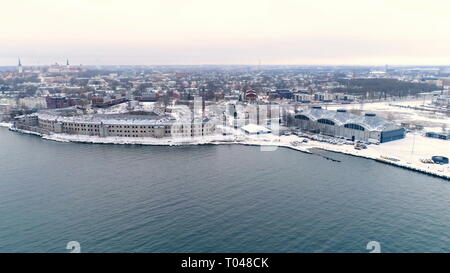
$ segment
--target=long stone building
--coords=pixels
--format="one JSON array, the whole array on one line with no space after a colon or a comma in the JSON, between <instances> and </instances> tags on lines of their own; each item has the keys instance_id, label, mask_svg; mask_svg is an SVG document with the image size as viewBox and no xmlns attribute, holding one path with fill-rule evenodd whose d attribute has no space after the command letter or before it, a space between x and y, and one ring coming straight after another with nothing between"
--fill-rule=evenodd
<instances>
[{"instance_id":1,"label":"long stone building","mask_svg":"<svg viewBox=\"0 0 450 273\"><path fill-rule=\"evenodd\" d=\"M122 114L106 114L78 115L65 109L58 111L56 110L39 112L34 114L17 117L14 124L14 128L31 131L43 134L60 133L78 135L87 135L105 137L111 136L120 137L129 137L133 138L146 137L160 138L167 137L184 137L203 136L215 134L216 125L207 119L187 120L180 121L168 116L162 116L152 113L144 115Z\"/></svg>"}]
</instances>

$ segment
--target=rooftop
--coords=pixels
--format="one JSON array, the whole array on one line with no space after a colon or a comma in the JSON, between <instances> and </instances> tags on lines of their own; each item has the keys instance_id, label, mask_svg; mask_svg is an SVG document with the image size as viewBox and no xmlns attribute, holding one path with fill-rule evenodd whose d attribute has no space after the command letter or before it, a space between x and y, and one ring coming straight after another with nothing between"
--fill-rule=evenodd
<instances>
[{"instance_id":1,"label":"rooftop","mask_svg":"<svg viewBox=\"0 0 450 273\"><path fill-rule=\"evenodd\" d=\"M56 120L60 122L74 122L90 124L98 124L100 123L114 125L120 124L133 125L159 125L170 124L178 122L191 122L191 117L180 117L176 118L170 115L160 115L153 112L149 112L146 114L122 113L103 113L83 114L73 108L67 108L63 109L46 110L33 114L41 119L52 120ZM197 117L194 122L208 122L208 119L204 119Z\"/></svg>"},{"instance_id":2,"label":"rooftop","mask_svg":"<svg viewBox=\"0 0 450 273\"><path fill-rule=\"evenodd\" d=\"M336 125L340 126L346 124L356 124L360 125L370 131L374 131L391 130L400 129L401 127L392 122L388 121L373 114L367 114L363 116L356 115L343 110L334 111L330 111L315 107L317 108L310 108L297 114L308 116L307 117L311 120L327 119L333 121Z\"/></svg>"}]
</instances>

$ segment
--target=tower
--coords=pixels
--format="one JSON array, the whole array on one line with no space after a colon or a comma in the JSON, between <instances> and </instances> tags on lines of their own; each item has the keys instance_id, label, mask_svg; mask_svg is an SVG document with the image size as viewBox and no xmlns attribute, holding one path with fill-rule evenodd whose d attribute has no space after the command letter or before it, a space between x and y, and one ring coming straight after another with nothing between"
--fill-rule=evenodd
<instances>
[{"instance_id":1,"label":"tower","mask_svg":"<svg viewBox=\"0 0 450 273\"><path fill-rule=\"evenodd\" d=\"M20 58L18 58L18 65L17 70L18 68L18 73L22 74L23 73L23 69Z\"/></svg>"}]
</instances>

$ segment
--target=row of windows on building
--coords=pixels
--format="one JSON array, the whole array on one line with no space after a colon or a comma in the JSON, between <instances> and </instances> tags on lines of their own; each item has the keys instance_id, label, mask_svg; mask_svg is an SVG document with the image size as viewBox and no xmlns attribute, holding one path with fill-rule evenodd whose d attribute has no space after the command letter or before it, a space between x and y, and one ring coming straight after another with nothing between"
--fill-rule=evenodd
<instances>
[{"instance_id":1,"label":"row of windows on building","mask_svg":"<svg viewBox=\"0 0 450 273\"><path fill-rule=\"evenodd\" d=\"M204 132L204 125L196 127L192 127L188 125L178 125L176 124L172 126L166 125L108 125L108 133L131 133L152 134L156 133L154 129L162 129L165 134L169 134L173 133L178 134L194 133L203 134ZM99 124L67 123L61 123L64 131L73 132L92 132L99 133ZM39 125L45 129L54 130L54 126L57 121L39 120ZM126 136L133 137L136 135L124 135L118 134L118 136ZM142 129L140 130L121 130L123 129Z\"/></svg>"},{"instance_id":2,"label":"row of windows on building","mask_svg":"<svg viewBox=\"0 0 450 273\"><path fill-rule=\"evenodd\" d=\"M75 132L99 132L99 129L94 129L84 128L78 129L64 128L68 131Z\"/></svg>"},{"instance_id":3,"label":"row of windows on building","mask_svg":"<svg viewBox=\"0 0 450 273\"><path fill-rule=\"evenodd\" d=\"M153 133L156 131L152 130L149 131L145 130L111 130L111 129L107 131L109 132L116 133L123 133L121 132L128 133ZM169 130L165 130L165 133L171 133L169 132L178 133L188 133L196 131L197 132L202 132L205 130L201 129L203 130L198 129L200 130L172 130L174 131ZM96 131L98 131L97 129Z\"/></svg>"},{"instance_id":4,"label":"row of windows on building","mask_svg":"<svg viewBox=\"0 0 450 273\"><path fill-rule=\"evenodd\" d=\"M167 125L157 125L153 126L141 125L140 126L136 125L107 125L108 128L114 128L135 129L168 129L171 127ZM73 123L62 123L63 126L68 127L76 127L95 128L99 128L99 124L93 124ZM47 123L53 124L56 121L48 121L40 120L40 123L46 124Z\"/></svg>"},{"instance_id":5,"label":"row of windows on building","mask_svg":"<svg viewBox=\"0 0 450 273\"><path fill-rule=\"evenodd\" d=\"M113 133L155 133L155 131L153 130L148 131L144 130L138 131L140 130L110 130L112 129L108 130L108 132ZM165 133L170 133L170 130L164 130Z\"/></svg>"},{"instance_id":6,"label":"row of windows on building","mask_svg":"<svg viewBox=\"0 0 450 273\"><path fill-rule=\"evenodd\" d=\"M115 128L132 129L169 129L170 127L171 126L164 125L154 126L148 125L139 125L141 126L133 125L107 125L108 128Z\"/></svg>"}]
</instances>

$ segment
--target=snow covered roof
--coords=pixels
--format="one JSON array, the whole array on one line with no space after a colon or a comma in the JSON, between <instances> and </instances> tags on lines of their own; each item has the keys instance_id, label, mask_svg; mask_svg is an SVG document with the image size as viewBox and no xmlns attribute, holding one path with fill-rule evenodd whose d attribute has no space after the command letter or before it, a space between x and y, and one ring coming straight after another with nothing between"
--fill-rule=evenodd
<instances>
[{"instance_id":1,"label":"snow covered roof","mask_svg":"<svg viewBox=\"0 0 450 273\"><path fill-rule=\"evenodd\" d=\"M193 121L197 123L206 122L210 120L206 118L198 117L193 120L191 116L183 116L175 118L175 117L167 115L160 115L156 113L142 114L144 115L121 113L113 113L107 114L103 113L99 114L85 114L85 115L78 113L72 109L74 111L69 111L47 110L36 113L33 115L37 115L39 119L70 123L98 124L102 123L106 125L161 125L179 123L177 122L185 123L189 123Z\"/></svg>"},{"instance_id":2,"label":"snow covered roof","mask_svg":"<svg viewBox=\"0 0 450 273\"><path fill-rule=\"evenodd\" d=\"M253 124L249 124L242 127L241 128L241 129L250 134L251 134L270 133L271 131L265 127L259 125Z\"/></svg>"},{"instance_id":3,"label":"snow covered roof","mask_svg":"<svg viewBox=\"0 0 450 273\"><path fill-rule=\"evenodd\" d=\"M60 115L56 112L53 113L49 111L44 111L36 114L40 119L49 120L56 120L60 122L72 122L90 124L97 124L101 123L114 125L112 124L143 125L152 125L172 123L176 120L173 118L168 116L148 115L139 115L117 114L98 114L84 115L64 116Z\"/></svg>"},{"instance_id":4,"label":"snow covered roof","mask_svg":"<svg viewBox=\"0 0 450 273\"><path fill-rule=\"evenodd\" d=\"M400 129L401 127L391 122L377 116L373 114L367 114L363 116L355 115L348 112L344 110L333 111L329 111L324 109L318 108L311 108L298 113L298 115L303 115L307 116L311 120L316 121L320 119L326 119L330 120L336 124L337 126L341 126L347 124L357 124L365 128L370 131L384 131L391 130Z\"/></svg>"}]
</instances>

